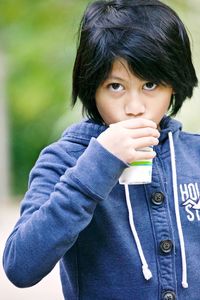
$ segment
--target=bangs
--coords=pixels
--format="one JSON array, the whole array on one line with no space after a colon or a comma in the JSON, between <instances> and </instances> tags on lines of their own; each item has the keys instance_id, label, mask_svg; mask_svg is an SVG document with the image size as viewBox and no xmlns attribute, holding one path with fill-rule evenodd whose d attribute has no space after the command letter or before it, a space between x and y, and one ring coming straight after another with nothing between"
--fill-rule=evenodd
<instances>
[{"instance_id":1,"label":"bangs","mask_svg":"<svg viewBox=\"0 0 200 300\"><path fill-rule=\"evenodd\" d=\"M147 35L140 32L129 32L123 31L123 38L122 36L122 32L117 30L108 30L101 33L101 38L96 48L95 54L91 63L91 68L88 69L88 79L95 76L99 85L102 82L108 77L110 72L111 72L114 61L121 58L127 61L130 71L138 77L144 80L151 81L158 84L164 84L173 86L174 82L173 80L174 66L166 52L164 44L161 49L161 44L150 38ZM109 46L107 45L109 40Z\"/></svg>"}]
</instances>

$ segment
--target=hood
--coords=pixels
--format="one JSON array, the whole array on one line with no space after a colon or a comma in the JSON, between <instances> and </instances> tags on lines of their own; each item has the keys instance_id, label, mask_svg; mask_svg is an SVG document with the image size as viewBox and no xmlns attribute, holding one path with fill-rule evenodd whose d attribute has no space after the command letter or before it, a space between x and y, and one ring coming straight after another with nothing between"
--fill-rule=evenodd
<instances>
[{"instance_id":1,"label":"hood","mask_svg":"<svg viewBox=\"0 0 200 300\"><path fill-rule=\"evenodd\" d=\"M72 125L62 133L62 138L72 142L76 142L81 140L81 143L86 146L88 145L92 137L93 137L97 138L100 134L108 128L108 126L101 124L96 123L92 120L91 119L87 119L75 124Z\"/></svg>"},{"instance_id":2,"label":"hood","mask_svg":"<svg viewBox=\"0 0 200 300\"><path fill-rule=\"evenodd\" d=\"M168 135L170 131L173 135L175 140L176 138L174 137L180 134L178 133L182 130L182 126L181 122L178 121L168 116L164 116L160 123L160 134L159 141L162 142L167 139L168 139Z\"/></svg>"}]
</instances>

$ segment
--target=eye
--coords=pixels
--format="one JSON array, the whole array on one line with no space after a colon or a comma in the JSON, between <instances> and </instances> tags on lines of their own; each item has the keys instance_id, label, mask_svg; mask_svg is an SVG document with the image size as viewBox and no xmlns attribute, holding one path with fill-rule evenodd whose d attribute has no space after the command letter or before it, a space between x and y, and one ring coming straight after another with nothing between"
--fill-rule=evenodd
<instances>
[{"instance_id":1,"label":"eye","mask_svg":"<svg viewBox=\"0 0 200 300\"><path fill-rule=\"evenodd\" d=\"M154 90L157 86L158 85L152 82L148 82L146 83L145 83L143 87L144 87L145 90L150 91Z\"/></svg>"},{"instance_id":2,"label":"eye","mask_svg":"<svg viewBox=\"0 0 200 300\"><path fill-rule=\"evenodd\" d=\"M112 91L119 92L123 90L124 88L121 84L117 83L112 83L108 85L108 88Z\"/></svg>"}]
</instances>

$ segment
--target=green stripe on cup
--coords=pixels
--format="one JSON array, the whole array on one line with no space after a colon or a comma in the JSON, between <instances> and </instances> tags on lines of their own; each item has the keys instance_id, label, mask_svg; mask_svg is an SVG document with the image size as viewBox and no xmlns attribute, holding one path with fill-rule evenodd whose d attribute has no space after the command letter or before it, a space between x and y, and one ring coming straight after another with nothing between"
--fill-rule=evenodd
<instances>
[{"instance_id":1,"label":"green stripe on cup","mask_svg":"<svg viewBox=\"0 0 200 300\"><path fill-rule=\"evenodd\" d=\"M152 161L137 161L130 163L130 166L151 166L152 165Z\"/></svg>"}]
</instances>

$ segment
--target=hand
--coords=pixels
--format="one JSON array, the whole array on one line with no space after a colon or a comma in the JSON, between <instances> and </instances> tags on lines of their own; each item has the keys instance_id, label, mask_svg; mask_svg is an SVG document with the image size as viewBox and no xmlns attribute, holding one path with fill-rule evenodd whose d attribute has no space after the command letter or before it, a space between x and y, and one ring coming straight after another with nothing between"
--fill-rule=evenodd
<instances>
[{"instance_id":1,"label":"hand","mask_svg":"<svg viewBox=\"0 0 200 300\"><path fill-rule=\"evenodd\" d=\"M98 136L97 141L106 149L120 159L126 163L130 163L139 160L152 159L156 154L154 151L146 152L138 150L147 147L156 145L160 142L158 139L160 135L157 129L157 125L153 121L141 118L135 118L115 123L110 125L109 128L102 133Z\"/></svg>"}]
</instances>

